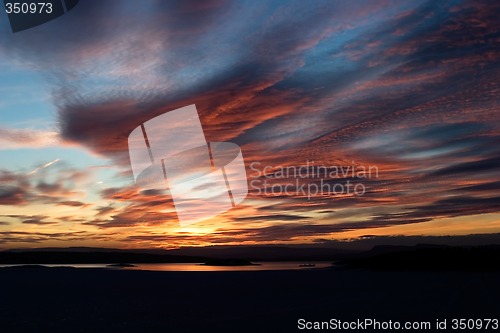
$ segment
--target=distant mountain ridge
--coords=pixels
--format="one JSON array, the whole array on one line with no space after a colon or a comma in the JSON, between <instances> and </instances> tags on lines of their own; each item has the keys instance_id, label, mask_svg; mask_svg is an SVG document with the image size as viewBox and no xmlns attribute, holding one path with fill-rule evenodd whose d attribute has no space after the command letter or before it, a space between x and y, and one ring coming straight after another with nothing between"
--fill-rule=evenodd
<instances>
[{"instance_id":1,"label":"distant mountain ridge","mask_svg":"<svg viewBox=\"0 0 500 333\"><path fill-rule=\"evenodd\" d=\"M211 259L236 259L256 261L322 261L320 260L331 261L351 255L352 251L329 248L317 248L270 246L249 247L244 246L240 247L215 247L185 248L168 250L164 249L123 249L103 248L81 247L59 248L17 249L11 249L0 252L0 264L60 264L103 263L125 262L132 263L167 263L184 262L188 263L199 262L205 262Z\"/></svg>"},{"instance_id":2,"label":"distant mountain ridge","mask_svg":"<svg viewBox=\"0 0 500 333\"><path fill-rule=\"evenodd\" d=\"M442 259L450 257L452 261L459 262L461 256L476 260L484 256L491 260L495 258L500 259L500 245L464 246L456 246L433 244L418 244L413 246L391 245L378 245L367 251L358 251L325 247L308 247L304 245L286 246L222 246L196 247L173 249L124 249L81 247L59 248L54 247L33 249L13 249L0 252L0 264L63 264L106 263L194 263L220 259L231 259L253 261L338 261L362 260L355 263L371 267L373 263L385 258L407 258L432 260L433 254L440 255Z\"/></svg>"}]
</instances>

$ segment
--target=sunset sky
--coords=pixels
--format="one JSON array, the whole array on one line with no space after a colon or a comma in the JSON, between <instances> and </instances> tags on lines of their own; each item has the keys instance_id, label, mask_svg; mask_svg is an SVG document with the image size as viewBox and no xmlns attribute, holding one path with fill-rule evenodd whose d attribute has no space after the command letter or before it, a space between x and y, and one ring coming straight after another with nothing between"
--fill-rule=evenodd
<instances>
[{"instance_id":1,"label":"sunset sky","mask_svg":"<svg viewBox=\"0 0 500 333\"><path fill-rule=\"evenodd\" d=\"M500 232L500 2L490 1L180 1L81 1L72 11L43 25L13 34L5 13L0 13L0 248L56 246L159 247L283 243L309 243L371 235L459 235ZM249 195L240 205L214 218L186 227L180 227L168 190L143 190L134 184L126 141L131 130L157 115L192 104L196 105L207 142L233 142L242 148L249 184ZM323 180L329 184L362 183L366 191L362 196L350 193L314 195L265 193L264 179L269 186L295 184L297 177L270 177L281 168L308 165L351 168L376 167L377 174L362 179L348 175ZM316 177L298 179L305 186L320 182Z\"/></svg>"}]
</instances>

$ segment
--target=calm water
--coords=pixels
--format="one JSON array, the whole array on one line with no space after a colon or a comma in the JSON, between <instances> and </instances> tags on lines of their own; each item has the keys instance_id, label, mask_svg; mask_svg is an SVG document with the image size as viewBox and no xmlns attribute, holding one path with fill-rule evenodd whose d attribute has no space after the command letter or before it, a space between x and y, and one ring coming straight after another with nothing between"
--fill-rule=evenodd
<instances>
[{"instance_id":1,"label":"calm water","mask_svg":"<svg viewBox=\"0 0 500 333\"><path fill-rule=\"evenodd\" d=\"M272 270L292 270L301 269L322 268L331 266L331 262L255 262L260 265L242 266L211 266L199 264L187 263L152 264L137 264L137 267L127 268L128 269L150 270L161 271L249 271ZM315 264L315 267L301 267L300 264Z\"/></svg>"},{"instance_id":2,"label":"calm water","mask_svg":"<svg viewBox=\"0 0 500 333\"><path fill-rule=\"evenodd\" d=\"M137 267L123 268L109 267L105 264L45 264L42 266L53 267L64 267L87 268L106 268L115 269L138 270L165 271L251 271L274 270L291 270L306 269L323 268L331 266L331 262L255 262L260 265L244 266L213 266L203 265L199 263L164 263L142 264L135 264ZM314 267L300 267L305 264L314 264ZM17 266L15 265L0 265L0 267Z\"/></svg>"}]
</instances>

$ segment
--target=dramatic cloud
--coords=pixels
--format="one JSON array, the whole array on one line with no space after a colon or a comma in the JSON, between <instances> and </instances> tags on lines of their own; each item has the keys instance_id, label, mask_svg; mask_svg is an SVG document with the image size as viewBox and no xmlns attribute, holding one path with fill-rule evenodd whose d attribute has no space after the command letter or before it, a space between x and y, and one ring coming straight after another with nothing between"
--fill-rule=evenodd
<instances>
[{"instance_id":1,"label":"dramatic cloud","mask_svg":"<svg viewBox=\"0 0 500 333\"><path fill-rule=\"evenodd\" d=\"M347 231L418 225L450 218L499 214L500 124L500 66L499 3L468 1L347 2L317 1L266 2L188 1L151 2L146 8L142 2L83 1L68 15L21 34L0 34L0 51L42 74L51 85L57 111L58 133L0 128L0 144L7 149L48 146L55 142L82 146L119 167L121 185L107 185L89 190L74 185L71 180L82 176L73 170L49 180L42 172L60 163L42 165L27 174L0 173L0 206L19 206L42 202L87 213L80 226L101 230L132 229L139 234L123 236L122 241L189 244L208 243L295 241L325 239ZM241 146L249 177L250 194L242 206L223 215L220 219L200 224L205 234L195 237L173 230L178 217L168 191L142 191L132 185L127 146L128 134L143 122L162 113L195 103L208 141L232 141ZM280 167L301 166L310 162L330 170L376 166L376 175L364 178L348 174L333 177L279 176ZM332 194L332 188L349 183L363 185L362 196L343 189ZM56 221L42 214L22 221L37 224ZM164 231L162 235L145 236L147 228ZM89 205L84 198L90 193L98 203ZM310 190L324 187L329 191L311 195ZM83 217L67 215L67 220L78 221ZM258 161L258 175L251 165ZM285 187L290 193L274 192Z\"/></svg>"}]
</instances>

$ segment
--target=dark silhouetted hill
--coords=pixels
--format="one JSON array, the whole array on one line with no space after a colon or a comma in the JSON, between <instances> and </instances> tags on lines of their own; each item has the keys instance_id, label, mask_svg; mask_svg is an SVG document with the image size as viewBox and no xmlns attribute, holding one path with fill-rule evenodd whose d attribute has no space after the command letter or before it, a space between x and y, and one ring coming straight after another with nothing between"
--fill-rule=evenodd
<instances>
[{"instance_id":1,"label":"dark silhouetted hill","mask_svg":"<svg viewBox=\"0 0 500 333\"><path fill-rule=\"evenodd\" d=\"M49 251L8 251L0 252L0 264L91 264L126 263L191 263L204 262L209 258L202 257L144 253L130 252L116 250L116 252L108 252L90 251L84 252L62 251Z\"/></svg>"},{"instance_id":2,"label":"dark silhouetted hill","mask_svg":"<svg viewBox=\"0 0 500 333\"><path fill-rule=\"evenodd\" d=\"M401 271L408 270L428 270L435 271L448 270L471 271L496 271L500 270L500 246L495 245L476 247L458 247L427 245L420 245L412 247L405 247L379 246L374 248L370 251L356 255L351 258L338 261L337 264L344 268L354 268Z\"/></svg>"},{"instance_id":3,"label":"dark silhouetted hill","mask_svg":"<svg viewBox=\"0 0 500 333\"><path fill-rule=\"evenodd\" d=\"M212 247L184 248L171 250L157 249L140 249L128 250L104 248L90 248L86 247L68 248L15 249L0 252L0 264L70 264L103 263L184 263L202 263L211 260L226 260L232 258L246 262L257 261L332 261L347 257L356 252L331 248L305 247L301 246L295 247L271 246L216 246Z\"/></svg>"}]
</instances>

